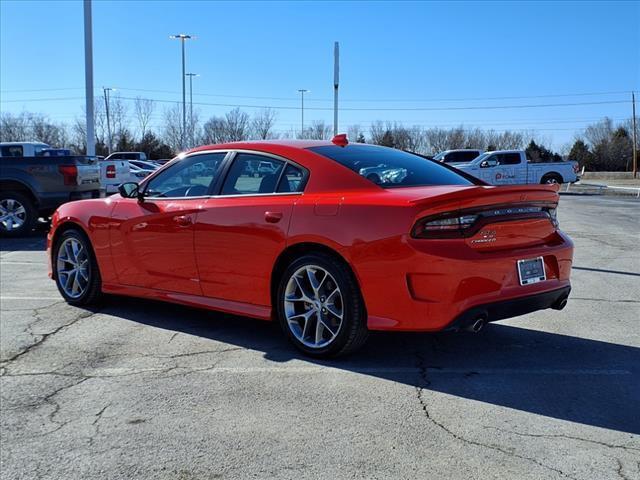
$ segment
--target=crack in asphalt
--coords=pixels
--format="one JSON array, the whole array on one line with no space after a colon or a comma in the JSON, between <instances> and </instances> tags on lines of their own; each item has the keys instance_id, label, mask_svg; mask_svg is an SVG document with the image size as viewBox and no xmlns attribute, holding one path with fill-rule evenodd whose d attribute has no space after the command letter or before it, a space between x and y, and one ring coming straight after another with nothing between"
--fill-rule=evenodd
<instances>
[{"instance_id":1,"label":"crack in asphalt","mask_svg":"<svg viewBox=\"0 0 640 480\"><path fill-rule=\"evenodd\" d=\"M624 445L610 444L610 443L594 440L563 434L532 434L508 430L490 426L486 426L483 428L500 431L500 432L512 434L520 436L536 438L561 438L585 442L603 446L613 449L618 449L640 451L640 447L636 447Z\"/></svg>"},{"instance_id":2,"label":"crack in asphalt","mask_svg":"<svg viewBox=\"0 0 640 480\"><path fill-rule=\"evenodd\" d=\"M104 412L113 404L109 403L100 410L95 414L95 417L91 425L94 427L94 432L92 436L88 440L88 446L91 447L95 439L100 433L100 425L99 423L104 413Z\"/></svg>"},{"instance_id":3,"label":"crack in asphalt","mask_svg":"<svg viewBox=\"0 0 640 480\"><path fill-rule=\"evenodd\" d=\"M623 464L621 460L617 458L616 457L617 467L616 472L621 479L626 480L631 480L623 471Z\"/></svg>"},{"instance_id":4,"label":"crack in asphalt","mask_svg":"<svg viewBox=\"0 0 640 480\"><path fill-rule=\"evenodd\" d=\"M36 320L29 324L25 332L35 338L39 337L36 341L17 353L8 358L0 360L0 368L6 369L7 365L17 360L24 355L35 349L44 343L48 339L59 332L81 320L88 318L99 312L84 310L77 316L70 321L56 328L50 332L38 334L32 332L32 328L36 323L46 320L41 317L41 311L60 303L64 303L64 300L50 305L33 309L33 315Z\"/></svg>"},{"instance_id":5,"label":"crack in asphalt","mask_svg":"<svg viewBox=\"0 0 640 480\"><path fill-rule=\"evenodd\" d=\"M527 461L537 465L542 468L552 471L564 477L574 480L578 480L577 478L570 475L557 468L545 464L533 458L524 456L496 445L486 444L475 440L469 439L453 431L445 425L437 420L430 414L426 400L424 397L424 391L429 387L431 383L427 376L427 366L420 352L414 352L417 360L416 365L419 371L419 384L415 386L416 394L424 415L427 420L456 440L466 444L493 450L508 456Z\"/></svg>"},{"instance_id":6,"label":"crack in asphalt","mask_svg":"<svg viewBox=\"0 0 640 480\"><path fill-rule=\"evenodd\" d=\"M621 303L640 303L640 300L624 299L620 299L616 300L599 298L579 297L570 297L570 300L593 301L598 302Z\"/></svg>"}]
</instances>

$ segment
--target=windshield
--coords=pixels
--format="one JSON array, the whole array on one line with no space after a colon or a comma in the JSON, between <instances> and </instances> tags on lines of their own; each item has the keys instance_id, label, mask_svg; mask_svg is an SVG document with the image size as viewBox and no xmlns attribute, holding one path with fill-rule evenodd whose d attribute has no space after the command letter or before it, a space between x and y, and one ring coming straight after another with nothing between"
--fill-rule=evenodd
<instances>
[{"instance_id":1,"label":"windshield","mask_svg":"<svg viewBox=\"0 0 640 480\"><path fill-rule=\"evenodd\" d=\"M459 173L441 164L410 153L395 149L371 145L355 144L350 144L344 147L333 145L310 147L309 150L331 159L345 166L376 184L386 188L437 185L473 185L474 183Z\"/></svg>"},{"instance_id":2,"label":"windshield","mask_svg":"<svg viewBox=\"0 0 640 480\"><path fill-rule=\"evenodd\" d=\"M439 153L432 158L437 161L443 160L442 159L446 154L446 152L442 152L440 153Z\"/></svg>"}]
</instances>

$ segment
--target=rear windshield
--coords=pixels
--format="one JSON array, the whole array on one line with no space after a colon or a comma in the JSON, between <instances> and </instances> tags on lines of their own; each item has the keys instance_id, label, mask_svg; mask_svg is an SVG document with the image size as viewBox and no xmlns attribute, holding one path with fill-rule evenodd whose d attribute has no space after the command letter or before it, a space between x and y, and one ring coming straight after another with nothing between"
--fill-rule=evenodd
<instances>
[{"instance_id":1,"label":"rear windshield","mask_svg":"<svg viewBox=\"0 0 640 480\"><path fill-rule=\"evenodd\" d=\"M338 162L371 181L385 188L439 185L473 185L473 182L455 171L441 164L410 153L395 149L370 145L352 144L343 147L334 145L313 147L307 149Z\"/></svg>"}]
</instances>

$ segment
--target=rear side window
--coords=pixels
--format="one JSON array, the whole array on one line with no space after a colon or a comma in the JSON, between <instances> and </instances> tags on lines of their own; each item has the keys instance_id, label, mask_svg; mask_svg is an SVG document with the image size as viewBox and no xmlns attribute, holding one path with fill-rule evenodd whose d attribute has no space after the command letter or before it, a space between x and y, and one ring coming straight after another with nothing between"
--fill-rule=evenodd
<instances>
[{"instance_id":1,"label":"rear side window","mask_svg":"<svg viewBox=\"0 0 640 480\"><path fill-rule=\"evenodd\" d=\"M278 193L297 192L303 192L305 175L303 170L293 165L289 164L286 168L284 173L279 182L277 191Z\"/></svg>"},{"instance_id":2,"label":"rear side window","mask_svg":"<svg viewBox=\"0 0 640 480\"><path fill-rule=\"evenodd\" d=\"M2 156L13 157L22 157L23 155L23 147L19 145L10 145L8 146L2 146L1 149Z\"/></svg>"},{"instance_id":3,"label":"rear side window","mask_svg":"<svg viewBox=\"0 0 640 480\"><path fill-rule=\"evenodd\" d=\"M433 161L399 150L371 145L351 144L344 147L332 145L313 147L307 149L335 161L343 165L371 181L385 188L438 185L473 185L474 183L462 175L438 162Z\"/></svg>"},{"instance_id":4,"label":"rear side window","mask_svg":"<svg viewBox=\"0 0 640 480\"><path fill-rule=\"evenodd\" d=\"M222 195L265 194L276 192L281 173L284 166L284 162L273 158L254 154L239 153L236 156L224 182L222 190Z\"/></svg>"}]
</instances>

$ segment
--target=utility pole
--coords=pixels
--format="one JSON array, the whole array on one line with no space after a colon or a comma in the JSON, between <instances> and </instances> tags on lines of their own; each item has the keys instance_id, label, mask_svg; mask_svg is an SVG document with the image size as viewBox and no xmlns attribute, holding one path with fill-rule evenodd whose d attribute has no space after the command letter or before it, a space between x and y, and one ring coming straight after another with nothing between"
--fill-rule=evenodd
<instances>
[{"instance_id":1,"label":"utility pole","mask_svg":"<svg viewBox=\"0 0 640 480\"><path fill-rule=\"evenodd\" d=\"M103 93L105 105L106 118L107 124L107 132L108 137L107 142L107 146L108 154L112 154L112 135L110 119L110 109L109 92L115 89L103 87Z\"/></svg>"},{"instance_id":2,"label":"utility pole","mask_svg":"<svg viewBox=\"0 0 640 480\"><path fill-rule=\"evenodd\" d=\"M334 45L334 123L334 136L338 135L338 99L339 77L339 42L336 41Z\"/></svg>"},{"instance_id":3,"label":"utility pole","mask_svg":"<svg viewBox=\"0 0 640 480\"><path fill-rule=\"evenodd\" d=\"M84 0L83 8L84 10L84 39L85 61L85 72L86 122L86 155L91 156L95 155L94 107L93 80L93 63L92 40L92 5L91 0Z\"/></svg>"},{"instance_id":4,"label":"utility pole","mask_svg":"<svg viewBox=\"0 0 640 480\"><path fill-rule=\"evenodd\" d=\"M194 132L193 105L193 92L192 83L193 77L200 76L195 73L185 73L189 78L189 86L190 108L190 139L191 147L195 146Z\"/></svg>"},{"instance_id":5,"label":"utility pole","mask_svg":"<svg viewBox=\"0 0 640 480\"><path fill-rule=\"evenodd\" d=\"M171 35L170 38L173 39L179 39L181 42L182 64L182 100L183 105L182 112L182 124L181 145L181 149L185 149L186 123L186 99L185 70L185 40L194 38L190 35L186 34L178 34L176 35Z\"/></svg>"},{"instance_id":6,"label":"utility pole","mask_svg":"<svg viewBox=\"0 0 640 480\"><path fill-rule=\"evenodd\" d=\"M304 138L304 94L309 92L308 90L304 89L300 89L297 91L301 93L301 133L300 138Z\"/></svg>"},{"instance_id":7,"label":"utility pole","mask_svg":"<svg viewBox=\"0 0 640 480\"><path fill-rule=\"evenodd\" d=\"M632 134L633 142L633 175L634 180L637 176L637 132L636 123L635 100L635 94L636 93L632 92L632 119L633 136Z\"/></svg>"}]
</instances>

